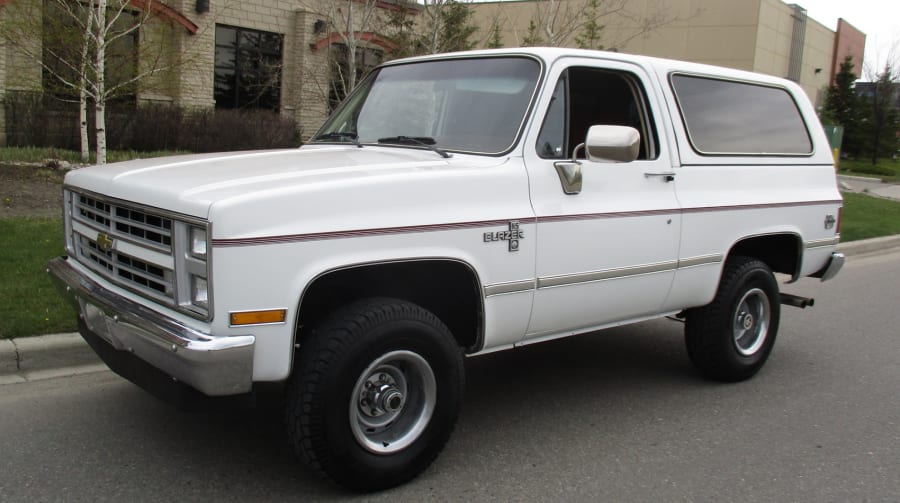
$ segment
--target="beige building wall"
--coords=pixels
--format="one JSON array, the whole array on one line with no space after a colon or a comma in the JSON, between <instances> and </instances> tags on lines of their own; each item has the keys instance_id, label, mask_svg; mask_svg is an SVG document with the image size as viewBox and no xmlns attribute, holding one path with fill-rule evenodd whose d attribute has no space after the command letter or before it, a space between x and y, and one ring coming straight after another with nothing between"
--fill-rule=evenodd
<instances>
[{"instance_id":1,"label":"beige building wall","mask_svg":"<svg viewBox=\"0 0 900 503\"><path fill-rule=\"evenodd\" d=\"M753 66L749 69L759 72L782 77L786 77L789 71L793 30L794 28L793 9L779 0L761 0L760 5L760 10L757 28L757 33Z\"/></svg>"},{"instance_id":2,"label":"beige building wall","mask_svg":"<svg viewBox=\"0 0 900 503\"><path fill-rule=\"evenodd\" d=\"M764 73L788 78L794 29L794 8L778 0L627 0L626 5L629 15L613 14L603 19L602 42L607 50L614 49L623 52L690 61ZM503 45L509 47L521 45L527 35L530 20L541 19L540 3L528 1L469 4L476 10L482 47L489 37L493 22L505 27L501 30ZM834 42L834 31L809 18L806 23L799 82L814 103L820 103L823 88L828 85L828 74ZM562 0L559 18L572 17L584 0ZM661 26L643 34L634 19L651 19L667 19ZM567 34L554 45L576 47L575 37L579 30L558 30ZM817 74L815 68L823 68Z\"/></svg>"},{"instance_id":3,"label":"beige building wall","mask_svg":"<svg viewBox=\"0 0 900 503\"><path fill-rule=\"evenodd\" d=\"M833 56L832 49L834 43L835 33L820 23L810 19L807 25L805 50L804 51L800 82L813 104L817 107L824 106L825 91L830 84L829 74Z\"/></svg>"}]
</instances>

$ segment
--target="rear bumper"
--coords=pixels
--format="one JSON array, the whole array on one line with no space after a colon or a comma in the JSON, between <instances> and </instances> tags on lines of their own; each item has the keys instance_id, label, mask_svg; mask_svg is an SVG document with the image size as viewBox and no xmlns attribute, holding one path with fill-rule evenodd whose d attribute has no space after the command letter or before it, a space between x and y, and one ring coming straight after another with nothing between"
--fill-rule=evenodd
<instances>
[{"instance_id":1,"label":"rear bumper","mask_svg":"<svg viewBox=\"0 0 900 503\"><path fill-rule=\"evenodd\" d=\"M108 289L73 267L64 256L49 261L48 270L59 288L79 312L81 334L112 370L144 387L129 370L127 362L137 360L205 394L212 396L234 395L249 392L252 387L254 336L217 337L194 329L179 321L119 295Z\"/></svg>"},{"instance_id":2,"label":"rear bumper","mask_svg":"<svg viewBox=\"0 0 900 503\"><path fill-rule=\"evenodd\" d=\"M818 277L822 281L826 281L835 277L842 268L845 262L845 257L844 253L838 252L834 252L825 267L813 276Z\"/></svg>"}]
</instances>

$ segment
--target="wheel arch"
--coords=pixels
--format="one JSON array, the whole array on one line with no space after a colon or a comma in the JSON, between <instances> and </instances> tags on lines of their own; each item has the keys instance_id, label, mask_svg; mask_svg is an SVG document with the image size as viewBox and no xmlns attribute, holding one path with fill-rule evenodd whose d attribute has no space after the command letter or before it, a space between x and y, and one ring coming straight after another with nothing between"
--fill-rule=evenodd
<instances>
[{"instance_id":1,"label":"wheel arch","mask_svg":"<svg viewBox=\"0 0 900 503\"><path fill-rule=\"evenodd\" d=\"M300 297L294 333L294 344L301 343L306 333L303 329L311 327L333 310L354 301L370 297L392 297L419 305L436 315L450 330L459 345L468 353L478 352L484 343L484 298L479 275L472 265L459 259L443 257L430 257L379 261L340 266L322 272L314 277L304 289Z\"/></svg>"},{"instance_id":2,"label":"wheel arch","mask_svg":"<svg viewBox=\"0 0 900 503\"><path fill-rule=\"evenodd\" d=\"M734 243L726 255L725 260L737 256L743 256L755 258L767 264L772 271L790 275L792 282L799 279L802 266L804 243L800 235L795 232L782 232L778 233L763 234L744 237Z\"/></svg>"}]
</instances>

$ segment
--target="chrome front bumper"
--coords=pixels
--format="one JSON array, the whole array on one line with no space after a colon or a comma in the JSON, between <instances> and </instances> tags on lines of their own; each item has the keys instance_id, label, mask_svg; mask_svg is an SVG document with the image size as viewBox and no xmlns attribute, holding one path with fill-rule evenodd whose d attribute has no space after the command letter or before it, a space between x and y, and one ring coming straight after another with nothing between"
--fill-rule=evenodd
<instances>
[{"instance_id":1,"label":"chrome front bumper","mask_svg":"<svg viewBox=\"0 0 900 503\"><path fill-rule=\"evenodd\" d=\"M56 282L59 289L78 310L81 319L79 324L82 335L113 370L132 380L130 376L118 370L120 362L115 352L128 353L177 380L186 384L207 395L214 396L233 395L249 392L252 386L253 360L255 337L251 335L227 337L218 337L198 331L177 320L123 297L99 284L73 267L65 256L49 261L48 271ZM116 350L111 352L102 347L95 346L97 337Z\"/></svg>"}]
</instances>

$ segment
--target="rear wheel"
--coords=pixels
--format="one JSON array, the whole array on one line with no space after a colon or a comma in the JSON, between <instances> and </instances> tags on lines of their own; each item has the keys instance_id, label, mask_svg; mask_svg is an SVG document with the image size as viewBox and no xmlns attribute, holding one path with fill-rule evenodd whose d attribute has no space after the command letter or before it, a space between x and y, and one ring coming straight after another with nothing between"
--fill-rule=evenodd
<instances>
[{"instance_id":1,"label":"rear wheel","mask_svg":"<svg viewBox=\"0 0 900 503\"><path fill-rule=\"evenodd\" d=\"M445 325L430 312L414 304L394 299L369 299L343 308L326 319L301 342L296 371L288 388L286 415L289 437L297 454L319 473L344 486L359 490L378 490L398 485L416 476L436 458L452 432L461 403L464 374L461 350Z\"/></svg>"},{"instance_id":2,"label":"rear wheel","mask_svg":"<svg viewBox=\"0 0 900 503\"><path fill-rule=\"evenodd\" d=\"M777 332L780 316L780 303L778 285L770 268L759 260L746 257L732 257L726 264L719 288L713 301L704 307L689 310L686 314L685 335L687 349L691 360L706 377L723 381L740 381L753 376L763 365L771 352Z\"/></svg>"}]
</instances>

